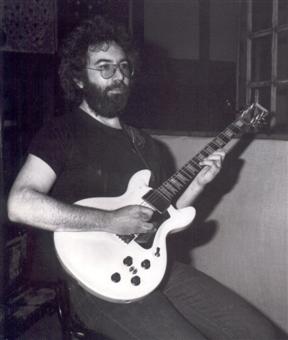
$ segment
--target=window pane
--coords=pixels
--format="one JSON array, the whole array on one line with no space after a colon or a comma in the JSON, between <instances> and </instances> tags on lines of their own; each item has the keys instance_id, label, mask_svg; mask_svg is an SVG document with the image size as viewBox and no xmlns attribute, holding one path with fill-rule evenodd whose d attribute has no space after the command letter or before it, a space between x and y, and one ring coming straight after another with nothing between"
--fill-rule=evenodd
<instances>
[{"instance_id":1,"label":"window pane","mask_svg":"<svg viewBox=\"0 0 288 340\"><path fill-rule=\"evenodd\" d=\"M270 109L270 102L271 104L270 97L270 87L264 87L262 88L253 88L252 91L251 102L259 100L258 101L259 103L269 111Z\"/></svg>"},{"instance_id":2,"label":"window pane","mask_svg":"<svg viewBox=\"0 0 288 340\"><path fill-rule=\"evenodd\" d=\"M288 132L288 109L287 111L288 105L288 89L287 85L285 88L284 86L277 89L277 104L276 121L275 130L278 132Z\"/></svg>"},{"instance_id":3,"label":"window pane","mask_svg":"<svg viewBox=\"0 0 288 340\"><path fill-rule=\"evenodd\" d=\"M279 18L279 23L280 25L284 24L288 24L288 1L286 0L278 0L279 2L278 14Z\"/></svg>"},{"instance_id":4,"label":"window pane","mask_svg":"<svg viewBox=\"0 0 288 340\"><path fill-rule=\"evenodd\" d=\"M278 79L288 79L288 31L284 31L279 33L278 34Z\"/></svg>"},{"instance_id":5,"label":"window pane","mask_svg":"<svg viewBox=\"0 0 288 340\"><path fill-rule=\"evenodd\" d=\"M263 29L270 28L272 25L272 0L253 0L252 5L252 30L255 31Z\"/></svg>"},{"instance_id":6,"label":"window pane","mask_svg":"<svg viewBox=\"0 0 288 340\"><path fill-rule=\"evenodd\" d=\"M252 81L258 81L271 80L271 36L266 36L259 38L252 40Z\"/></svg>"}]
</instances>

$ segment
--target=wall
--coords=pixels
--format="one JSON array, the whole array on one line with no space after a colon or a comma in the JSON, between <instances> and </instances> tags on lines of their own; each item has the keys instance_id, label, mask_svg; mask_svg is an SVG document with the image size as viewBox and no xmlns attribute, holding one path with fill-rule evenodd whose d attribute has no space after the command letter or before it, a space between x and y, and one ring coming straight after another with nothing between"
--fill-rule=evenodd
<instances>
[{"instance_id":1,"label":"wall","mask_svg":"<svg viewBox=\"0 0 288 340\"><path fill-rule=\"evenodd\" d=\"M134 90L136 96L131 96L134 100L130 100L131 108L128 112L127 117L130 123L137 126L152 129L172 130L215 131L227 125L231 120L231 116L236 100L236 67L239 7L241 2L226 0L201 1L195 0L143 0L144 6L144 43L142 55L143 59L143 71ZM137 109L137 117L134 115Z\"/></svg>"},{"instance_id":2,"label":"wall","mask_svg":"<svg viewBox=\"0 0 288 340\"><path fill-rule=\"evenodd\" d=\"M144 34L145 40L158 46L166 52L168 57L178 59L199 59L199 4L198 0L144 0ZM209 12L210 20L210 28L209 32L210 38L210 59L216 61L236 61L237 53L238 25L238 19L240 12L240 2L228 0L211 0Z\"/></svg>"},{"instance_id":3,"label":"wall","mask_svg":"<svg viewBox=\"0 0 288 340\"><path fill-rule=\"evenodd\" d=\"M176 1L170 0L144 0L144 36L146 41L158 46L166 52L168 57L178 59L198 59L199 50L198 45L199 44L198 39L199 32L198 21L198 1L180 0Z\"/></svg>"},{"instance_id":4,"label":"wall","mask_svg":"<svg viewBox=\"0 0 288 340\"><path fill-rule=\"evenodd\" d=\"M230 287L256 306L278 324L288 331L288 179L287 175L288 165L288 141L266 140L251 140L247 138L240 141L236 140L232 142L233 150L227 157L222 172L213 183L196 203L198 217L190 229L171 237L182 257L188 254L195 266ZM177 166L182 165L207 144L210 139L206 138L167 136L157 137L168 146L174 155Z\"/></svg>"},{"instance_id":5,"label":"wall","mask_svg":"<svg viewBox=\"0 0 288 340\"><path fill-rule=\"evenodd\" d=\"M239 27L240 7L241 3L240 1L222 0L211 0L210 3L210 56L211 60L232 61L237 61L237 48L239 31Z\"/></svg>"}]
</instances>

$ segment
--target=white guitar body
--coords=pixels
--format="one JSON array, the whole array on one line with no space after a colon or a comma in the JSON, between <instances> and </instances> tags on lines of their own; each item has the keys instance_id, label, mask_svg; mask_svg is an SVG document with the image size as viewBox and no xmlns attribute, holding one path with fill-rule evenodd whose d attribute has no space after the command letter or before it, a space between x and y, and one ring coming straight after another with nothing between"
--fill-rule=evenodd
<instances>
[{"instance_id":1,"label":"white guitar body","mask_svg":"<svg viewBox=\"0 0 288 340\"><path fill-rule=\"evenodd\" d=\"M67 272L78 281L81 286L94 295L107 301L125 303L138 300L149 294L160 284L166 271L167 259L166 238L169 233L182 230L193 221L196 210L192 207L176 210L171 204L168 209L169 218L162 223L156 233L151 247L146 249L133 240L127 243L115 234L103 232L54 232L54 238L55 248L60 261ZM148 185L151 174L149 170L141 170L133 175L130 180L126 192L119 197L105 198L89 198L74 203L79 205L107 210L113 210L130 205L147 205L142 198L150 189Z\"/></svg>"}]
</instances>

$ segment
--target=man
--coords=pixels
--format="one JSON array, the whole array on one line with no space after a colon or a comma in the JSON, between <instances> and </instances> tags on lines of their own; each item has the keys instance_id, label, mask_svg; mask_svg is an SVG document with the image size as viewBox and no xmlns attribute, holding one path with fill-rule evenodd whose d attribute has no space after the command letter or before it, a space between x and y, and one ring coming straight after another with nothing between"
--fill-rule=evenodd
<instances>
[{"instance_id":1,"label":"man","mask_svg":"<svg viewBox=\"0 0 288 340\"><path fill-rule=\"evenodd\" d=\"M123 193L131 176L140 169L148 168L153 172L152 185L159 185L165 177L165 164L161 164L162 150L146 133L125 125L120 118L126 105L134 73L136 56L130 38L122 28L96 16L94 20L86 21L69 36L63 48L60 75L63 88L67 98L75 104L74 112L56 119L43 128L31 144L28 157L11 190L8 202L9 217L13 221L50 231L103 231L120 235L150 233L155 230L151 219L153 211L148 207L132 205L109 211L74 205L72 203L88 197L118 196ZM112 303L97 298L82 288L71 278L69 282L71 305L78 317L88 328L97 330L117 340L140 339L144 340L193 339L267 340L275 339L275 329L265 318L237 296L207 276L189 267L174 263L161 288L157 289L142 300L128 304ZM201 162L202 170L175 203L178 208L190 205L203 189L218 173L225 155L222 150L218 150Z\"/></svg>"}]
</instances>

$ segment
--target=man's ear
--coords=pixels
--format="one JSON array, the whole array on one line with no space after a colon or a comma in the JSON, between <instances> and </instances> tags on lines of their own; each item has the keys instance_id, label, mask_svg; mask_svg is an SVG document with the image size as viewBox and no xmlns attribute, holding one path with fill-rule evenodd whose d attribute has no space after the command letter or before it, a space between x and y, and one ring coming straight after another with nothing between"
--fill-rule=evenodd
<instances>
[{"instance_id":1,"label":"man's ear","mask_svg":"<svg viewBox=\"0 0 288 340\"><path fill-rule=\"evenodd\" d=\"M84 86L83 81L82 81L78 79L75 78L73 79L76 85L81 89L83 89Z\"/></svg>"}]
</instances>

